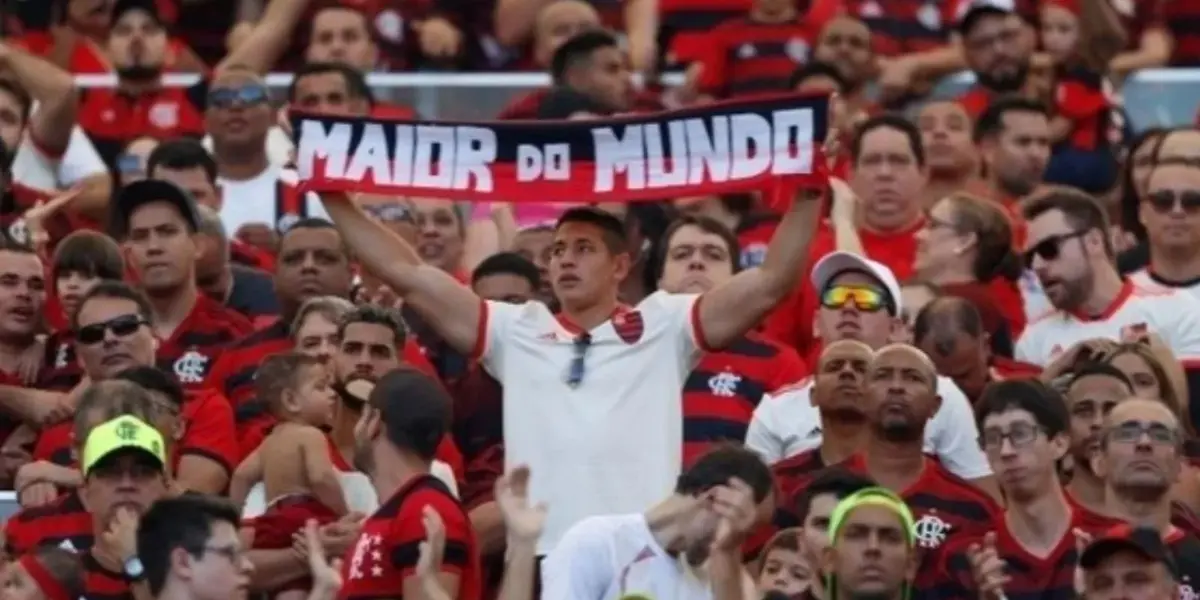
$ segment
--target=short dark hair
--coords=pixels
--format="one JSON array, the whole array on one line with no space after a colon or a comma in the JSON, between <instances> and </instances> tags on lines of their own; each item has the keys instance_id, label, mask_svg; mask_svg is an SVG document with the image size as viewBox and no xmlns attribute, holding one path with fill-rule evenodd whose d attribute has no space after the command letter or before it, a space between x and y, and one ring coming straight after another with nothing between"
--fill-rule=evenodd
<instances>
[{"instance_id":1,"label":"short dark hair","mask_svg":"<svg viewBox=\"0 0 1200 600\"><path fill-rule=\"evenodd\" d=\"M369 106L374 107L376 102L375 97L367 82L365 75L360 71L344 63L315 61L303 63L294 73L292 81L289 85L287 96L290 102L295 102L295 96L297 85L301 78L308 76L328 74L335 74L342 77L348 94L351 98L365 100Z\"/></svg>"},{"instance_id":2,"label":"short dark hair","mask_svg":"<svg viewBox=\"0 0 1200 600\"><path fill-rule=\"evenodd\" d=\"M148 178L155 178L156 171L160 168L179 170L199 168L204 171L207 181L215 184L218 174L217 164L212 156L204 146L196 139L185 137L162 141L148 156L146 166L146 174Z\"/></svg>"},{"instance_id":3,"label":"short dark hair","mask_svg":"<svg viewBox=\"0 0 1200 600\"><path fill-rule=\"evenodd\" d=\"M656 257L653 264L655 271L655 280L662 276L668 256L672 238L679 230L688 227L694 227L705 233L715 235L721 238L725 246L732 264L732 269L736 274L740 269L740 245L736 236L730 229L714 219L705 216L684 214L677 217L669 224L661 239Z\"/></svg>"},{"instance_id":4,"label":"short dark hair","mask_svg":"<svg viewBox=\"0 0 1200 600\"><path fill-rule=\"evenodd\" d=\"M66 598L83 598L86 592L85 587L85 570L80 556L74 552L63 548L44 544L30 551L27 556L34 561L58 584L63 588Z\"/></svg>"},{"instance_id":5,"label":"short dark hair","mask_svg":"<svg viewBox=\"0 0 1200 600\"><path fill-rule=\"evenodd\" d=\"M597 115L607 115L613 112L611 108L606 106L587 95L572 89L563 87L556 87L549 91L538 104L537 118L547 120L561 120L570 118L578 113L589 113Z\"/></svg>"},{"instance_id":6,"label":"short dark hair","mask_svg":"<svg viewBox=\"0 0 1200 600\"><path fill-rule=\"evenodd\" d=\"M126 381L133 383L146 390L166 397L176 409L182 408L185 398L185 393L182 386L174 376L155 366L134 366L121 371L112 378L113 380Z\"/></svg>"},{"instance_id":7,"label":"short dark hair","mask_svg":"<svg viewBox=\"0 0 1200 600\"><path fill-rule=\"evenodd\" d=\"M270 356L262 362L255 373L254 381L257 400L277 412L281 409L281 400L284 391L294 388L299 381L299 377L304 370L310 367L318 367L322 364L317 358L296 352L287 352Z\"/></svg>"},{"instance_id":8,"label":"short dark hair","mask_svg":"<svg viewBox=\"0 0 1200 600\"><path fill-rule=\"evenodd\" d=\"M449 426L451 400L440 382L408 366L402 366L383 375L372 389L368 402L372 408L379 410L388 441L398 448L408 451L425 460L432 460Z\"/></svg>"},{"instance_id":9,"label":"short dark hair","mask_svg":"<svg viewBox=\"0 0 1200 600\"><path fill-rule=\"evenodd\" d=\"M85 277L106 280L123 280L126 269L124 259L119 245L110 237L100 232L89 230L78 230L68 235L56 245L52 258L52 272L56 278L71 274L78 274Z\"/></svg>"},{"instance_id":10,"label":"short dark hair","mask_svg":"<svg viewBox=\"0 0 1200 600\"><path fill-rule=\"evenodd\" d=\"M162 592L171 568L171 555L177 549L182 549L198 559L205 553L216 523L227 523L236 529L240 526L240 515L238 509L227 499L202 494L185 494L156 501L140 518L137 533L138 557L142 563L151 594L157 596Z\"/></svg>"},{"instance_id":11,"label":"short dark hair","mask_svg":"<svg viewBox=\"0 0 1200 600\"><path fill-rule=\"evenodd\" d=\"M1066 186L1049 186L1046 190L1031 197L1023 203L1022 210L1025 221L1031 221L1045 214L1056 210L1063 213L1068 224L1077 232L1096 230L1100 233L1107 255L1112 256L1114 252L1109 232L1109 221L1106 211L1097 200L1087 193Z\"/></svg>"},{"instance_id":12,"label":"short dark hair","mask_svg":"<svg viewBox=\"0 0 1200 600\"><path fill-rule=\"evenodd\" d=\"M75 445L83 446L92 428L100 424L123 415L131 415L148 422L153 421L158 412L150 391L130 381L107 380L94 382L87 386L80 396L72 424Z\"/></svg>"},{"instance_id":13,"label":"short dark hair","mask_svg":"<svg viewBox=\"0 0 1200 600\"><path fill-rule=\"evenodd\" d=\"M821 77L829 78L835 82L839 92L844 91L849 87L846 78L836 66L830 63L818 61L812 61L795 69L790 76L787 87L790 91L810 79Z\"/></svg>"},{"instance_id":14,"label":"short dark hair","mask_svg":"<svg viewBox=\"0 0 1200 600\"><path fill-rule=\"evenodd\" d=\"M1048 437L1053 437L1066 432L1069 425L1069 414L1063 394L1038 379L1025 378L991 382L984 389L976 407L977 426L981 431L986 420L990 416L1014 410L1024 410L1032 415L1037 425L1045 431Z\"/></svg>"},{"instance_id":15,"label":"short dark hair","mask_svg":"<svg viewBox=\"0 0 1200 600\"><path fill-rule=\"evenodd\" d=\"M1109 363L1094 360L1089 358L1071 367L1069 374L1070 378L1065 388L1069 392L1070 388L1081 379L1094 376L1107 377L1118 380L1132 393L1135 388L1131 379L1122 371Z\"/></svg>"},{"instance_id":16,"label":"short dark hair","mask_svg":"<svg viewBox=\"0 0 1200 600\"><path fill-rule=\"evenodd\" d=\"M579 33L565 41L552 56L550 72L554 84L560 84L564 82L568 72L580 64L590 59L593 53L602 48L619 47L618 41L614 35L604 30L587 30Z\"/></svg>"},{"instance_id":17,"label":"short dark hair","mask_svg":"<svg viewBox=\"0 0 1200 600\"><path fill-rule=\"evenodd\" d=\"M93 299L121 299L133 302L137 307L138 314L148 322L153 322L153 315L151 306L145 295L122 281L116 280L105 280L98 283L81 298L74 314L70 315L70 325L72 329L77 331L79 327L78 317L84 306Z\"/></svg>"},{"instance_id":18,"label":"short dark hair","mask_svg":"<svg viewBox=\"0 0 1200 600\"><path fill-rule=\"evenodd\" d=\"M1050 114L1044 103L1018 95L1007 95L991 101L975 122L973 132L973 139L975 143L997 135L1005 129L1004 118L1011 113L1019 113L1036 114L1049 118Z\"/></svg>"},{"instance_id":19,"label":"short dark hair","mask_svg":"<svg viewBox=\"0 0 1200 600\"><path fill-rule=\"evenodd\" d=\"M350 325L357 323L363 323L383 326L391 330L397 353L402 352L407 340L407 327L399 311L392 309L369 304L357 306L342 317L338 324L338 337L344 340L346 328Z\"/></svg>"},{"instance_id":20,"label":"short dark hair","mask_svg":"<svg viewBox=\"0 0 1200 600\"><path fill-rule=\"evenodd\" d=\"M834 495L839 501L863 489L873 487L877 484L869 477L857 474L839 466L832 466L819 471L797 499L794 508L798 519L801 525L806 520L812 509L812 504L815 499L823 495Z\"/></svg>"},{"instance_id":21,"label":"short dark hair","mask_svg":"<svg viewBox=\"0 0 1200 600\"><path fill-rule=\"evenodd\" d=\"M611 253L617 254L630 252L628 247L629 241L625 226L621 219L606 211L590 206L582 206L568 209L560 216L555 225L556 231L564 225L570 223L583 223L592 225L600 229L605 244Z\"/></svg>"},{"instance_id":22,"label":"short dark hair","mask_svg":"<svg viewBox=\"0 0 1200 600\"><path fill-rule=\"evenodd\" d=\"M512 252L499 252L488 257L480 262L472 273L471 281L473 285L485 277L503 274L513 275L527 280L535 291L540 287L541 283L540 273L536 265L518 253Z\"/></svg>"},{"instance_id":23,"label":"short dark hair","mask_svg":"<svg viewBox=\"0 0 1200 600\"><path fill-rule=\"evenodd\" d=\"M947 356L954 351L956 334L963 333L977 340L985 332L982 316L974 304L964 298L953 296L940 296L931 301L923 307L914 320L913 325L913 333L914 341L921 346L931 335L935 351L943 356Z\"/></svg>"},{"instance_id":24,"label":"short dark hair","mask_svg":"<svg viewBox=\"0 0 1200 600\"><path fill-rule=\"evenodd\" d=\"M739 478L753 489L755 502L760 504L773 490L773 479L770 469L758 454L742 446L734 444L721 444L710 449L680 475L677 481L675 492L682 495L698 495L718 486L725 485L733 477Z\"/></svg>"},{"instance_id":25,"label":"short dark hair","mask_svg":"<svg viewBox=\"0 0 1200 600\"><path fill-rule=\"evenodd\" d=\"M926 157L920 130L909 119L897 114L888 113L872 117L863 122L855 131L851 141L850 153L853 160L856 165L861 155L865 139L868 134L880 129L891 129L902 133L907 139L912 153L918 166L925 166Z\"/></svg>"}]
</instances>

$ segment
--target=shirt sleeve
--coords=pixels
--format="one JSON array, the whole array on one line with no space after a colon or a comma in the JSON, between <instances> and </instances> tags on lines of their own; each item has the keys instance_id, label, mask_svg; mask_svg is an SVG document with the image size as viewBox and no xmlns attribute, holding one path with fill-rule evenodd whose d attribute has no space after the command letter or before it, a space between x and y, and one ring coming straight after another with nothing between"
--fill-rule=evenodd
<instances>
[{"instance_id":1,"label":"shirt sleeve","mask_svg":"<svg viewBox=\"0 0 1200 600\"><path fill-rule=\"evenodd\" d=\"M76 126L72 130L65 152L58 164L56 174L59 188L68 188L75 185L84 179L98 175L109 174L103 159L94 145L80 127Z\"/></svg>"},{"instance_id":2,"label":"shirt sleeve","mask_svg":"<svg viewBox=\"0 0 1200 600\"><path fill-rule=\"evenodd\" d=\"M485 300L481 300L480 320L477 339L472 358L478 358L486 370L502 385L507 367L508 345L514 323L520 318L522 311L535 308L528 302L522 306Z\"/></svg>"},{"instance_id":3,"label":"shirt sleeve","mask_svg":"<svg viewBox=\"0 0 1200 600\"><path fill-rule=\"evenodd\" d=\"M645 299L638 307L643 313L646 319L664 319L667 328L666 333L672 341L675 351L675 355L680 360L679 367L683 377L694 368L700 357L701 351L707 351L698 311L702 296L694 294L674 294L658 291ZM648 321L646 327L656 326Z\"/></svg>"},{"instance_id":4,"label":"shirt sleeve","mask_svg":"<svg viewBox=\"0 0 1200 600\"><path fill-rule=\"evenodd\" d=\"M191 401L201 403L188 419L179 451L179 456L190 455L200 456L215 461L231 474L240 457L240 448L237 440L234 416L231 403L215 393L205 392L205 397Z\"/></svg>"},{"instance_id":5,"label":"shirt sleeve","mask_svg":"<svg viewBox=\"0 0 1200 600\"><path fill-rule=\"evenodd\" d=\"M766 463L771 464L783 459L784 450L783 443L776 431L779 419L778 412L780 399L770 394L764 394L763 398L756 407L749 425L745 442L746 447L758 453Z\"/></svg>"},{"instance_id":6,"label":"shirt sleeve","mask_svg":"<svg viewBox=\"0 0 1200 600\"><path fill-rule=\"evenodd\" d=\"M607 588L615 578L613 562L610 551L606 546L606 541L609 537L605 528L598 526L605 521L594 518L582 521L569 529L542 563L542 598L552 598L556 600L599 600L603 598Z\"/></svg>"},{"instance_id":7,"label":"shirt sleeve","mask_svg":"<svg viewBox=\"0 0 1200 600\"><path fill-rule=\"evenodd\" d=\"M437 511L445 526L445 544L441 563L443 572L460 575L469 567L471 558L470 525L462 511L456 509L449 498L431 493L422 493L417 497L424 498L427 502L405 502L406 509L397 516L386 543L391 566L400 581L414 574L419 558L419 546L426 536L420 511L426 505L430 505ZM414 511L407 507L418 507Z\"/></svg>"},{"instance_id":8,"label":"shirt sleeve","mask_svg":"<svg viewBox=\"0 0 1200 600\"><path fill-rule=\"evenodd\" d=\"M961 478L970 480L990 476L992 472L978 441L979 434L971 405L961 390L952 382L944 378L938 378L938 392L942 400L940 408L930 423L931 429L926 435L926 450L934 453L950 471Z\"/></svg>"}]
</instances>

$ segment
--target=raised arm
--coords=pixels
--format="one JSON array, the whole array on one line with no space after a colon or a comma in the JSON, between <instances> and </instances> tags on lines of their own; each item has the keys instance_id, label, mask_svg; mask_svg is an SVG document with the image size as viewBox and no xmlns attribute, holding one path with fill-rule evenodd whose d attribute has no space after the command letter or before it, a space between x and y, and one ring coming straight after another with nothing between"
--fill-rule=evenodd
<instances>
[{"instance_id":1,"label":"raised arm","mask_svg":"<svg viewBox=\"0 0 1200 600\"><path fill-rule=\"evenodd\" d=\"M722 348L740 338L751 329L792 290L799 278L818 219L820 203L818 192L805 190L788 211L771 240L761 266L743 271L724 284L705 293L699 301L699 323L705 339L700 341L708 348Z\"/></svg>"},{"instance_id":2,"label":"raised arm","mask_svg":"<svg viewBox=\"0 0 1200 600\"><path fill-rule=\"evenodd\" d=\"M241 65L260 73L268 72L289 45L296 27L309 4L309 0L271 0L267 6L262 18L249 34L219 62L215 72L230 66Z\"/></svg>"},{"instance_id":3,"label":"raised arm","mask_svg":"<svg viewBox=\"0 0 1200 600\"><path fill-rule=\"evenodd\" d=\"M399 236L365 214L343 193L325 193L320 196L325 208L355 256L365 268L392 288L414 310L454 349L466 355L476 350L483 316L481 299L447 273L436 267L424 263L412 247Z\"/></svg>"},{"instance_id":4,"label":"raised arm","mask_svg":"<svg viewBox=\"0 0 1200 600\"><path fill-rule=\"evenodd\" d=\"M28 131L34 142L47 151L58 154L65 152L76 118L79 94L71 74L47 61L0 41L0 68L9 71L16 80L40 105L30 118ZM15 147L9 152L16 152Z\"/></svg>"}]
</instances>

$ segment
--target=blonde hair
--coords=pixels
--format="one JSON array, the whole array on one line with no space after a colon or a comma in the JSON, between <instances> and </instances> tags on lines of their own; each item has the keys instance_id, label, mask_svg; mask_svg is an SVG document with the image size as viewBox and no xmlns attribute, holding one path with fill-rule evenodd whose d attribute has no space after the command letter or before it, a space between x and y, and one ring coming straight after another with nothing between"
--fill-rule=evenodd
<instances>
[{"instance_id":1,"label":"blonde hair","mask_svg":"<svg viewBox=\"0 0 1200 600\"><path fill-rule=\"evenodd\" d=\"M1188 388L1185 373L1169 347L1154 335L1145 342L1129 342L1120 344L1105 356L1104 362L1111 365L1114 359L1122 355L1131 354L1143 360L1159 382L1161 401L1169 407L1190 434L1195 433L1188 414Z\"/></svg>"},{"instance_id":2,"label":"blonde hair","mask_svg":"<svg viewBox=\"0 0 1200 600\"><path fill-rule=\"evenodd\" d=\"M297 334L300 328L312 314L319 314L335 324L340 322L343 317L355 308L354 304L343 298L335 296L321 296L308 299L302 304L291 324L289 330L290 336L294 338Z\"/></svg>"},{"instance_id":3,"label":"blonde hair","mask_svg":"<svg viewBox=\"0 0 1200 600\"><path fill-rule=\"evenodd\" d=\"M949 202L954 214L951 225L961 234L973 234L975 238L976 256L972 269L975 278L982 283L999 276L1014 282L1019 279L1023 270L1023 266L1013 247L1014 234L1011 218L1000 205L995 202L973 194L959 191L942 198L939 202Z\"/></svg>"}]
</instances>

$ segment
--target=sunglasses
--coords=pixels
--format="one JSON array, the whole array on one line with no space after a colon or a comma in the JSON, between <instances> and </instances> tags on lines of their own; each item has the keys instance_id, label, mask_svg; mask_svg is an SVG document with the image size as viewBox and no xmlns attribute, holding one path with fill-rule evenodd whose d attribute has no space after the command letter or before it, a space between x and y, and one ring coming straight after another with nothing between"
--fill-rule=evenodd
<instances>
[{"instance_id":1,"label":"sunglasses","mask_svg":"<svg viewBox=\"0 0 1200 600\"><path fill-rule=\"evenodd\" d=\"M214 88L210 90L207 97L208 105L217 108L229 108L235 105L250 106L265 103L269 100L269 94L267 88L261 85L247 85L235 88Z\"/></svg>"},{"instance_id":2,"label":"sunglasses","mask_svg":"<svg viewBox=\"0 0 1200 600\"><path fill-rule=\"evenodd\" d=\"M1061 247L1064 242L1068 240L1080 237L1086 234L1089 230L1082 230L1063 234L1050 236L1036 244L1025 252L1023 256L1024 263L1027 268L1032 269L1033 263L1036 257L1040 257L1045 261L1052 261L1057 259L1061 253Z\"/></svg>"},{"instance_id":3,"label":"sunglasses","mask_svg":"<svg viewBox=\"0 0 1200 600\"><path fill-rule=\"evenodd\" d=\"M1192 214L1200 212L1200 192L1194 191L1177 192L1169 190L1163 190L1148 194L1146 200L1157 213L1170 213L1177 205L1183 212Z\"/></svg>"},{"instance_id":4,"label":"sunglasses","mask_svg":"<svg viewBox=\"0 0 1200 600\"><path fill-rule=\"evenodd\" d=\"M835 285L826 289L821 296L821 305L826 308L833 309L842 309L847 303L852 301L857 310L865 312L874 312L890 307L890 300L883 290L871 286L861 285Z\"/></svg>"},{"instance_id":5,"label":"sunglasses","mask_svg":"<svg viewBox=\"0 0 1200 600\"><path fill-rule=\"evenodd\" d=\"M126 337L133 334L142 326L149 323L140 316L131 314L119 316L109 320L81 327L76 332L76 342L86 345L93 345L104 340L107 331L111 331L116 337Z\"/></svg>"}]
</instances>

